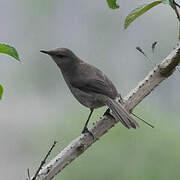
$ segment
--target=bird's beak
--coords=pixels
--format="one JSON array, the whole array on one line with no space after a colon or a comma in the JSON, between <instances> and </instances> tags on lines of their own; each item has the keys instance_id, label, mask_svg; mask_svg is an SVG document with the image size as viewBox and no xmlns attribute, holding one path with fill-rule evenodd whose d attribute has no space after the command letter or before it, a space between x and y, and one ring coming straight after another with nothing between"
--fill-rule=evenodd
<instances>
[{"instance_id":1,"label":"bird's beak","mask_svg":"<svg viewBox=\"0 0 180 180\"><path fill-rule=\"evenodd\" d=\"M49 51L41 50L40 52L50 55L54 55L53 51Z\"/></svg>"}]
</instances>

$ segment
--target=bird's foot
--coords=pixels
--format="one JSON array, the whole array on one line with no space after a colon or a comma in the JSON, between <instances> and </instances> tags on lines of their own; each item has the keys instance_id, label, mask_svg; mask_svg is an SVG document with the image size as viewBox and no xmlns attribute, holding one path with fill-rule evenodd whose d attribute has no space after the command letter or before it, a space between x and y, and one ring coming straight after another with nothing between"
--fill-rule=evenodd
<instances>
[{"instance_id":1,"label":"bird's foot","mask_svg":"<svg viewBox=\"0 0 180 180\"><path fill-rule=\"evenodd\" d=\"M110 116L114 118L110 113L110 109L109 108L104 112L103 116Z\"/></svg>"},{"instance_id":2,"label":"bird's foot","mask_svg":"<svg viewBox=\"0 0 180 180\"><path fill-rule=\"evenodd\" d=\"M95 138L92 132L90 131L89 130L86 126L83 128L82 134L89 133L92 137L94 141Z\"/></svg>"},{"instance_id":3,"label":"bird's foot","mask_svg":"<svg viewBox=\"0 0 180 180\"><path fill-rule=\"evenodd\" d=\"M103 116L110 115L110 109L109 108L104 112Z\"/></svg>"}]
</instances>

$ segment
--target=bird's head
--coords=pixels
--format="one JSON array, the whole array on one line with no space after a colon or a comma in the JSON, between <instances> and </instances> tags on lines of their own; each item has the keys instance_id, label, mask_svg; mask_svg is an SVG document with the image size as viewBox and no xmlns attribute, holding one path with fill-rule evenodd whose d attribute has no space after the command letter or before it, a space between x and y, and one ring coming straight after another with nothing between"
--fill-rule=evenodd
<instances>
[{"instance_id":1,"label":"bird's head","mask_svg":"<svg viewBox=\"0 0 180 180\"><path fill-rule=\"evenodd\" d=\"M47 51L41 50L40 52L50 55L57 65L66 64L68 64L74 62L78 60L77 56L70 50L66 48L58 48L51 50Z\"/></svg>"}]
</instances>

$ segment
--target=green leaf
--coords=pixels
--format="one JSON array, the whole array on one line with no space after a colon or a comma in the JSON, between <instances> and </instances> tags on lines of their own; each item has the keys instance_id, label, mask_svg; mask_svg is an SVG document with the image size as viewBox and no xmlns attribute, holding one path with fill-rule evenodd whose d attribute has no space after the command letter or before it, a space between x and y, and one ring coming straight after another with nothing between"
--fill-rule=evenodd
<instances>
[{"instance_id":1,"label":"green leaf","mask_svg":"<svg viewBox=\"0 0 180 180\"><path fill-rule=\"evenodd\" d=\"M5 44L1 44L0 42L0 53L8 54L9 55L13 57L17 60L20 61L19 58L19 56L15 48Z\"/></svg>"},{"instance_id":2,"label":"green leaf","mask_svg":"<svg viewBox=\"0 0 180 180\"><path fill-rule=\"evenodd\" d=\"M140 6L133 10L129 13L125 20L124 26L125 30L135 19L143 14L153 7L163 2L159 1L156 1L154 2L153 2L149 4L140 5Z\"/></svg>"},{"instance_id":3,"label":"green leaf","mask_svg":"<svg viewBox=\"0 0 180 180\"><path fill-rule=\"evenodd\" d=\"M0 85L0 101L2 99L3 89L2 85Z\"/></svg>"},{"instance_id":4,"label":"green leaf","mask_svg":"<svg viewBox=\"0 0 180 180\"><path fill-rule=\"evenodd\" d=\"M169 4L174 10L175 8L174 0L161 0L161 2L165 4Z\"/></svg>"},{"instance_id":5,"label":"green leaf","mask_svg":"<svg viewBox=\"0 0 180 180\"><path fill-rule=\"evenodd\" d=\"M114 9L120 8L119 7L119 6L116 2L116 0L107 0L107 1L109 8Z\"/></svg>"}]
</instances>

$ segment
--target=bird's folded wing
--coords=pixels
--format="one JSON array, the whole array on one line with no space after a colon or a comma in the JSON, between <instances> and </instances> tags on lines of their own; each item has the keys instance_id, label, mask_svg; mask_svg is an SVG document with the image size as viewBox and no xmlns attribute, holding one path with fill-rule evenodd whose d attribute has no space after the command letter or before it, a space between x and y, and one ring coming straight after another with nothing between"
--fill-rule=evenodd
<instances>
[{"instance_id":1,"label":"bird's folded wing","mask_svg":"<svg viewBox=\"0 0 180 180\"><path fill-rule=\"evenodd\" d=\"M74 80L70 82L71 85L76 88L80 89L80 90L88 93L92 92L105 95L113 99L117 96L117 92L115 88L112 84L112 83L108 81L104 81L95 79L86 79L80 78L82 79L78 79L78 81L74 79Z\"/></svg>"}]
</instances>

